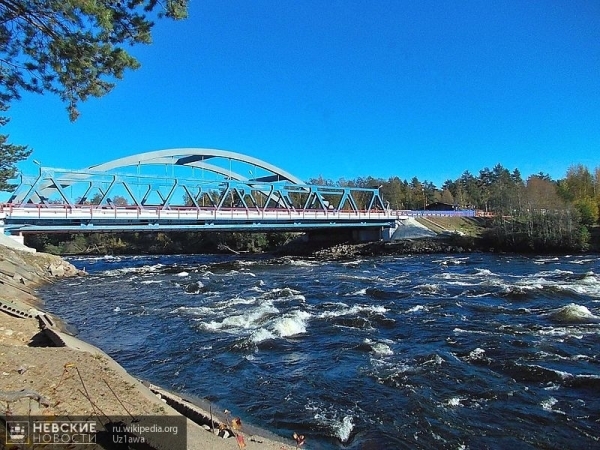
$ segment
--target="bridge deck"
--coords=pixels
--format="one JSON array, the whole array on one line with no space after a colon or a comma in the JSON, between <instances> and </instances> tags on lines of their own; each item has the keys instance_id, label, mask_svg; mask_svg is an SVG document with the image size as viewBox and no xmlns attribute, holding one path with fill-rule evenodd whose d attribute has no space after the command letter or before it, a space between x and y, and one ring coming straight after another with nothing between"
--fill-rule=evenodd
<instances>
[{"instance_id":1,"label":"bridge deck","mask_svg":"<svg viewBox=\"0 0 600 450\"><path fill-rule=\"evenodd\" d=\"M213 230L303 230L321 228L391 227L398 216L392 211L348 211L267 209L263 210L240 208L175 208L165 209L161 208L113 207L54 205L28 205L16 207L12 205L0 206L0 212L4 217L5 227L12 232L58 232L71 231L86 232L101 231L174 230L208 229Z\"/></svg>"},{"instance_id":2,"label":"bridge deck","mask_svg":"<svg viewBox=\"0 0 600 450\"><path fill-rule=\"evenodd\" d=\"M28 233L43 232L89 232L112 231L174 231L207 230L300 231L324 228L393 228L396 221L406 217L433 216L473 216L473 211L398 211L392 210L378 211L374 210L366 211L268 209L172 207L168 209L160 207L103 207L95 205L16 205L0 205L0 219L4 220L7 231Z\"/></svg>"}]
</instances>

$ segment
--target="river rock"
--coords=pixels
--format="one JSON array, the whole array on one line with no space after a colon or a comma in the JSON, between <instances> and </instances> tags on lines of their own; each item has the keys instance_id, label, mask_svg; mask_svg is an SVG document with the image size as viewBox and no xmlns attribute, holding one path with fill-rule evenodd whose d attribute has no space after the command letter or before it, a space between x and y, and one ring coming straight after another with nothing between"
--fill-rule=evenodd
<instances>
[{"instance_id":1,"label":"river rock","mask_svg":"<svg viewBox=\"0 0 600 450\"><path fill-rule=\"evenodd\" d=\"M48 268L48 271L52 277L60 277L64 276L65 272L64 268L62 265L54 264L50 264Z\"/></svg>"}]
</instances>

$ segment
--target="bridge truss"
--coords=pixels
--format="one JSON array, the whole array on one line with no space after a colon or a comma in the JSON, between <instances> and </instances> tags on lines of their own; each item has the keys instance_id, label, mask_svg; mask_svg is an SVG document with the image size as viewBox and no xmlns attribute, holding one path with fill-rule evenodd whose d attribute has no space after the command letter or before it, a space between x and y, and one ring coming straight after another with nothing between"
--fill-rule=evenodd
<instances>
[{"instance_id":1,"label":"bridge truss","mask_svg":"<svg viewBox=\"0 0 600 450\"><path fill-rule=\"evenodd\" d=\"M285 171L264 161L237 153L222 150L186 148L163 150L135 155L76 171L40 167L39 175L33 177L21 175L19 184L8 202L2 208L6 228L10 233L49 232L228 230L304 230L327 228L392 227L395 219L385 207L378 188L361 188L309 185Z\"/></svg>"}]
</instances>

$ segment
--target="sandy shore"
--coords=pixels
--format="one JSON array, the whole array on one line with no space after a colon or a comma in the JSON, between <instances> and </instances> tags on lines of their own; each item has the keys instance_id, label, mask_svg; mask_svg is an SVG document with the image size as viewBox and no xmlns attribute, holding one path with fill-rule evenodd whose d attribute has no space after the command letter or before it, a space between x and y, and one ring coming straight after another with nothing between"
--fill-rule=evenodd
<instances>
[{"instance_id":1,"label":"sandy shore","mask_svg":"<svg viewBox=\"0 0 600 450\"><path fill-rule=\"evenodd\" d=\"M35 295L34 287L57 278L82 275L71 265L52 255L27 253L0 245L0 409L5 423L15 418L46 418L53 421L94 417L102 418L101 422L134 424L133 435L143 424L164 423L185 427L187 438L183 447L173 436L142 433L148 448L176 450L172 446L196 450L212 449L216 450L237 448L290 450L297 448L294 441L276 440L250 434L233 417L216 415L189 402L184 398L135 379L103 351L64 332L59 319L43 312ZM41 448L45 446L4 447L7 441L6 426L0 426L0 448ZM112 443L101 444L77 445L72 448L114 448Z\"/></svg>"}]
</instances>

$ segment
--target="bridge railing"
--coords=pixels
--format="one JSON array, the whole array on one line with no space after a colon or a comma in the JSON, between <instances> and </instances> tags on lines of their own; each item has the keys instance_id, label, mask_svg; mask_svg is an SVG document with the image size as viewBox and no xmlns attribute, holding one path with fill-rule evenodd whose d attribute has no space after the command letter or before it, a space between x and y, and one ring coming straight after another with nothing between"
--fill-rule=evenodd
<instances>
[{"instance_id":1,"label":"bridge railing","mask_svg":"<svg viewBox=\"0 0 600 450\"><path fill-rule=\"evenodd\" d=\"M392 220L398 217L393 211L373 210L366 210L302 209L298 210L279 208L219 208L173 207L166 209L159 207L148 207L124 206L102 207L95 205L86 205L78 206L62 204L50 205L32 204L16 206L12 204L1 204L0 209L7 219L15 218L24 219L61 219L82 220L105 219L142 220L151 219L190 220L229 219L233 220L254 219L268 220L289 219L318 220L329 219L346 220L383 218Z\"/></svg>"},{"instance_id":2,"label":"bridge railing","mask_svg":"<svg viewBox=\"0 0 600 450\"><path fill-rule=\"evenodd\" d=\"M401 216L412 217L418 218L419 217L474 217L479 216L478 211L474 210L456 210L446 211L412 210L399 210L395 211Z\"/></svg>"},{"instance_id":3,"label":"bridge railing","mask_svg":"<svg viewBox=\"0 0 600 450\"><path fill-rule=\"evenodd\" d=\"M400 219L407 217L474 217L479 214L473 210L456 211L368 210L307 209L262 208L231 208L171 207L167 209L163 207L113 206L53 204L27 204L23 205L5 204L0 204L0 210L7 218L16 217L22 218L91 220L96 219L177 219L182 220L199 219L240 219L249 218L272 219L295 218L319 220L331 218L336 218L342 220L379 218Z\"/></svg>"}]
</instances>

